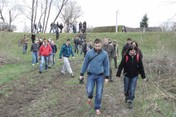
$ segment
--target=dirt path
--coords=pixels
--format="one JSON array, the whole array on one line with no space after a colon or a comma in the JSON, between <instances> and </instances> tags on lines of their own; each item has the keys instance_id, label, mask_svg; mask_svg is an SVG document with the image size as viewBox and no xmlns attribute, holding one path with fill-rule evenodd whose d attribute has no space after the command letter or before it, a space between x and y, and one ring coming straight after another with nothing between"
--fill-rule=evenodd
<instances>
[{"instance_id":1,"label":"dirt path","mask_svg":"<svg viewBox=\"0 0 176 117\"><path fill-rule=\"evenodd\" d=\"M70 64L72 66L76 76L72 78L68 75L63 76L60 74L58 66L53 66L55 67L48 70L48 71L41 74L38 73L38 68L39 67L35 66L33 71L29 73L25 73L22 77L17 80L5 85L5 86L0 87L1 91L3 90L5 93L0 94L0 113L1 117L59 117L72 117L86 116L84 117L91 116L95 116L95 111L86 104L86 98L85 83L82 85L78 83L78 79L80 67L79 68L80 61L76 60ZM123 84L121 79L117 79L115 76L116 69L114 69L114 82L112 83L105 84L104 93L102 103L102 111L104 113L100 116L107 117L128 117L132 116L131 110L127 109L126 105L123 98Z\"/></svg>"}]
</instances>

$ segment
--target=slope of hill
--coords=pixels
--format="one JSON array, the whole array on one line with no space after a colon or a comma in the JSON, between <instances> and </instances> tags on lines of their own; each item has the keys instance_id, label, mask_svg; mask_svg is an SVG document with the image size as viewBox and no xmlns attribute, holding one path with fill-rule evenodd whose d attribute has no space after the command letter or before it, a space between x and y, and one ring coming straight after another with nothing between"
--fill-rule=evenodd
<instances>
[{"instance_id":1,"label":"slope of hill","mask_svg":"<svg viewBox=\"0 0 176 117\"><path fill-rule=\"evenodd\" d=\"M75 78L72 78L68 75L62 76L60 72L63 62L59 60L57 52L56 63L51 69L41 74L38 73L39 65L31 66L31 55L29 49L32 41L30 41L27 54L23 56L21 46L18 46L19 40L23 37L24 33L0 33L0 104L0 115L3 117L11 116L26 117L88 117L95 116L95 113L93 109L86 105L86 92L85 90L86 84L82 85L78 83L79 72L81 67L83 56L75 54L75 59L70 58L72 68L75 74ZM104 38L109 38L112 40L117 40L119 45L119 49L121 52L122 47L125 43L127 38L130 37L138 42L144 56L144 65L149 82L144 83L140 78L139 80L136 92L136 98L134 102L134 109L129 110L124 102L123 89L123 79L118 79L115 77L116 69L113 69L113 76L114 82L112 83L105 84L104 93L102 103L102 117L107 117L172 117L176 116L176 81L175 77L176 73L176 61L175 57L176 43L176 38L175 33L117 33L93 33L91 34L87 34L87 40L91 41L97 38L103 39ZM74 34L61 34L60 40L56 42L58 50L67 38L73 38ZM37 34L37 36L54 39L56 37L52 34ZM30 38L30 34L27 34Z\"/></svg>"}]
</instances>

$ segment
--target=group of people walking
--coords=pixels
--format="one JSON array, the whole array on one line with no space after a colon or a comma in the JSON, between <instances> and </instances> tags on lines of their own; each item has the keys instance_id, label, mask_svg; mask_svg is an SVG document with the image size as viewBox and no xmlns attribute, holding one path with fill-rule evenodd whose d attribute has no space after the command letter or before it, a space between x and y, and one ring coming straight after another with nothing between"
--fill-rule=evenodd
<instances>
[{"instance_id":1,"label":"group of people walking","mask_svg":"<svg viewBox=\"0 0 176 117\"><path fill-rule=\"evenodd\" d=\"M87 50L85 54L80 73L79 81L82 83L84 79L84 75L87 71L86 93L87 91L87 104L90 105L92 104L92 100L94 96L94 88L96 85L96 90L94 104L94 108L97 115L101 115L101 108L102 96L104 87L104 83L111 82L113 82L112 75L113 70L112 69L113 64L114 63L114 67L117 69L116 76L119 77L121 76L121 72L123 71L124 79L124 91L125 101L128 105L128 106L131 110L133 107L133 101L135 97L135 92L139 73L141 76L145 81L147 81L142 61L143 57L141 50L140 50L136 41L132 41L132 39L128 38L127 41L122 50L122 58L120 63L118 67L117 66L117 59L119 56L119 50L118 46L117 41L112 41L106 38L102 41L101 39L96 39L94 40L94 44L91 44L92 47ZM50 62L53 66L55 62L54 58L57 51L57 47L51 39L46 40L46 39L41 40L43 39L39 38L41 39L35 41L35 43L33 43L31 47L32 57L32 63L34 66L34 60L37 64L38 62L38 54L40 57L40 62L39 73L42 73L43 69L43 65L45 64L45 70L47 70L49 66ZM66 43L63 44L60 50L59 57L61 59L63 59L64 63L61 72L61 74L65 75L67 71L71 76L72 77L74 77L74 74L71 68L71 66L69 62L69 58L71 55L74 59L74 52L72 48L71 43L72 40L68 39L67 38ZM75 39L81 39L77 36L76 35L73 41L74 45L77 45ZM24 40L26 40L26 37L24 37ZM75 46L76 50L78 48ZM113 59L115 61L113 62L112 62Z\"/></svg>"},{"instance_id":2,"label":"group of people walking","mask_svg":"<svg viewBox=\"0 0 176 117\"><path fill-rule=\"evenodd\" d=\"M80 76L79 80L81 81L85 78L82 78L87 70L87 79L86 90L88 99L87 100L87 104L91 105L94 92L94 88L96 85L96 91L95 95L94 108L96 112L97 115L100 115L101 113L100 109L101 107L102 96L104 87L104 82L108 82L110 80L112 83L112 76L111 61L114 56L116 56L115 52L116 50L111 46L111 42L108 42L108 38L104 40L104 45L103 42L99 39L95 39L94 44L94 48L87 52L80 72ZM128 43L123 47L122 55L122 59L118 68L116 75L118 77L122 76L121 75L122 70L123 70L124 80L124 89L125 101L128 105L129 109L133 109L133 101L135 97L135 91L139 74L141 74L141 77L145 80L143 81L147 81L144 70L142 59L142 55L141 51L137 46L137 42L133 41L129 38L127 39Z\"/></svg>"}]
</instances>

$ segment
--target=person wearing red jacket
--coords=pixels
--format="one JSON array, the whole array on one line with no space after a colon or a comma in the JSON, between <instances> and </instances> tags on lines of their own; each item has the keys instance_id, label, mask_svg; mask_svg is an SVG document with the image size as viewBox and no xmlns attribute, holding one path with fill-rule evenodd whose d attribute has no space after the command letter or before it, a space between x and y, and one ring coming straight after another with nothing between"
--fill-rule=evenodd
<instances>
[{"instance_id":1,"label":"person wearing red jacket","mask_svg":"<svg viewBox=\"0 0 176 117\"><path fill-rule=\"evenodd\" d=\"M41 61L39 69L39 72L41 75L42 71L44 62L45 64L45 70L49 69L48 68L48 62L49 56L52 51L52 49L50 45L50 43L49 45L46 39L44 39L43 42L44 43L40 46L39 51L39 56L41 57Z\"/></svg>"}]
</instances>

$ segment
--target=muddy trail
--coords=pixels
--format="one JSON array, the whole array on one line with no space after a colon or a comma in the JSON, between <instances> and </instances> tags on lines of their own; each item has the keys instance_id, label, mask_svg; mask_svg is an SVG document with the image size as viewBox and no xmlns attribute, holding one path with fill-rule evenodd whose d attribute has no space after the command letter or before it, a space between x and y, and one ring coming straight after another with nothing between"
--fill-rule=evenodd
<instances>
[{"instance_id":1,"label":"muddy trail","mask_svg":"<svg viewBox=\"0 0 176 117\"><path fill-rule=\"evenodd\" d=\"M75 74L75 77L73 78L68 74L63 76L60 72L62 64L53 66L52 68L47 71L45 71L41 74L38 73L38 66L34 66L28 73L25 73L18 79L2 86L0 86L0 89L6 93L0 93L0 116L3 117L92 117L96 116L93 107L89 107L86 103L86 99L87 101L85 86L86 88L86 83L82 84L78 84L78 80L80 68L80 60L74 60L70 63ZM122 79L115 78L116 69L113 69L113 78L114 82L112 83L105 84L102 102L102 109L101 107L102 113L101 117L130 117L134 116L133 110L128 109L126 103L124 102L123 87L123 83ZM137 95L140 96L140 95L137 91ZM135 107L138 108L140 107Z\"/></svg>"}]
</instances>

